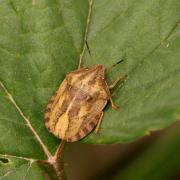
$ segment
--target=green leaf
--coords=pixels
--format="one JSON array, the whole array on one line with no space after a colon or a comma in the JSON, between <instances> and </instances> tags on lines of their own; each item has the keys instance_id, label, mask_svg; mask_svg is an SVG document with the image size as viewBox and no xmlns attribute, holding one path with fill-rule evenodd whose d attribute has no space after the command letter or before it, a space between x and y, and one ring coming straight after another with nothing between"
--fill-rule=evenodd
<instances>
[{"instance_id":1,"label":"green leaf","mask_svg":"<svg viewBox=\"0 0 180 180\"><path fill-rule=\"evenodd\" d=\"M86 142L107 143L117 143L131 141L144 135L149 134L150 131L165 128L180 118L180 66L179 62L180 56L180 10L179 12L180 4L179 0L153 1L139 1L135 0L121 1L111 1L106 0L102 1L94 1L88 39L88 43L93 57L96 63L103 64L107 67L111 66L121 59L125 59L125 61L117 66L110 72L107 75L109 82L113 81L119 74L127 74L128 77L124 83L116 87L113 92L113 98L116 104L120 105L120 109L116 111L108 106L105 112L99 136L93 134L85 139ZM92 63L89 57L88 52L85 59L88 66Z\"/></svg>"},{"instance_id":2,"label":"green leaf","mask_svg":"<svg viewBox=\"0 0 180 180\"><path fill-rule=\"evenodd\" d=\"M36 162L23 160L18 160L15 158L7 158L8 162L5 163L1 162L1 158L0 161L0 179L6 180L10 180L14 179L18 180L27 179L34 179L43 180L45 176L40 168L37 164Z\"/></svg>"},{"instance_id":3,"label":"green leaf","mask_svg":"<svg viewBox=\"0 0 180 180\"><path fill-rule=\"evenodd\" d=\"M136 0L118 1L114 1L102 0L93 2L91 15L88 22L89 27L86 26L88 13L88 1L80 0L73 1L57 0L0 0L0 79L1 83L0 94L0 154L12 155L15 159L14 164L21 167L18 157L24 157L29 159L22 168L27 169L29 160L46 159L48 155L55 153L59 140L49 133L44 126L43 113L49 99L61 83L64 78L66 73L77 68L80 55L84 47L84 36L87 29L87 39L93 59L92 61L86 49L83 54L84 65L102 64L107 68L121 59L125 59L125 61L114 68L107 75L108 84L120 74L127 74L128 77L124 83L117 86L113 92L113 100L121 107L118 111L113 110L109 105L105 110L104 116L100 131L100 135L92 134L83 140L83 142L96 143L114 143L131 141L148 133L152 130L157 130L168 126L180 118L180 65L178 61L180 57L180 30L179 26L180 18L180 4L178 0L140 1ZM0 173L4 171L0 168ZM40 170L35 169L41 174Z\"/></svg>"},{"instance_id":4,"label":"green leaf","mask_svg":"<svg viewBox=\"0 0 180 180\"><path fill-rule=\"evenodd\" d=\"M88 2L82 0L72 1L35 0L31 1L27 0L2 0L0 3L0 77L1 84L0 91L0 154L13 155L14 158L24 157L35 160L40 159L46 159L50 154L54 154L57 147L60 141L48 132L44 125L43 113L48 101L63 79L67 71L75 69L77 66L79 57L82 47L86 23L86 18L88 10ZM27 169L27 164L28 160L23 168ZM20 165L15 160L14 164ZM6 177L11 177L9 173ZM22 173L21 180L24 175ZM2 177L5 175L2 172ZM3 171L1 167L0 172Z\"/></svg>"}]
</instances>

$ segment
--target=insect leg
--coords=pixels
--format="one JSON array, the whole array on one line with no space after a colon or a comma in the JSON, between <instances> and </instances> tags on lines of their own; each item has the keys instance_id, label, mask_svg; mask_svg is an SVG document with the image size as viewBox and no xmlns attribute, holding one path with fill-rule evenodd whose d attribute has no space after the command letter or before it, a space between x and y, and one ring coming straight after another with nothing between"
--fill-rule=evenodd
<instances>
[{"instance_id":1,"label":"insect leg","mask_svg":"<svg viewBox=\"0 0 180 180\"><path fill-rule=\"evenodd\" d=\"M117 84L120 80L121 81L126 80L124 79L128 76L126 75L123 75L119 76L114 80L112 84L109 85L109 89L113 89Z\"/></svg>"},{"instance_id":2,"label":"insect leg","mask_svg":"<svg viewBox=\"0 0 180 180\"><path fill-rule=\"evenodd\" d=\"M118 76L111 85L107 86L110 88L108 89L113 89L117 84L120 80L121 81L126 80L124 79L128 76L126 75L121 76L123 75L119 76ZM114 109L118 109L119 108L113 101L111 95L110 95L109 99L111 103L112 108Z\"/></svg>"},{"instance_id":3,"label":"insect leg","mask_svg":"<svg viewBox=\"0 0 180 180\"><path fill-rule=\"evenodd\" d=\"M111 97L110 96L110 100L109 98L112 108L114 109L118 109L119 108L118 105L116 105L113 101Z\"/></svg>"},{"instance_id":4,"label":"insect leg","mask_svg":"<svg viewBox=\"0 0 180 180\"><path fill-rule=\"evenodd\" d=\"M97 125L95 129L95 133L98 133L99 131L100 125L102 121L103 113L102 111Z\"/></svg>"}]
</instances>

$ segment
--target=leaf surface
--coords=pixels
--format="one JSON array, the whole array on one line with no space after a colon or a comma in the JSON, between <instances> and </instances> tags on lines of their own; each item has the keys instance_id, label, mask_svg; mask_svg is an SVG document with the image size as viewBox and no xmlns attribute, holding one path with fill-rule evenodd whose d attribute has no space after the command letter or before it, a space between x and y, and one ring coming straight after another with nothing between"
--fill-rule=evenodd
<instances>
[{"instance_id":1,"label":"leaf surface","mask_svg":"<svg viewBox=\"0 0 180 180\"><path fill-rule=\"evenodd\" d=\"M107 106L100 131L100 135L92 134L84 139L83 142L94 143L115 143L132 141L146 134L150 131L165 128L180 118L180 65L179 61L180 55L180 30L179 26L180 18L180 4L178 0L139 1L135 0L120 1L94 1L92 5L92 12L88 23L89 28L86 27L88 12L88 1L81 0L73 1L57 0L34 0L30 1L24 0L0 0L0 79L1 83L0 94L0 154L12 155L16 157L25 157L31 159L45 159L48 153L54 154L58 144L59 140L49 133L44 126L43 113L49 99L56 90L64 78L66 73L77 68L80 55L84 47L84 37L86 29L87 31L87 39L93 59L91 59L85 47L83 54L84 65L102 64L107 68L111 66L122 58L126 60L107 73L107 80L109 84L120 74L128 74L127 80L115 88L112 93L115 103L119 105L120 109L116 111ZM17 158L13 163L26 171L28 167L29 160L21 166ZM31 169L37 171L42 175L42 171L34 163ZM1 169L0 172L3 177L8 171Z\"/></svg>"},{"instance_id":2,"label":"leaf surface","mask_svg":"<svg viewBox=\"0 0 180 180\"><path fill-rule=\"evenodd\" d=\"M111 2L107 0L103 1L95 1L93 5L92 15L88 39L88 43L95 63L104 64L107 68L111 66L121 59L126 60L118 65L107 74L108 83L110 83L119 75L127 74L128 77L124 83L117 86L112 93L115 103L119 105L120 109L116 111L109 106L107 107L101 128L99 136L93 134L84 140L88 142L107 143L117 143L131 141L144 135L149 134L151 130L156 130L164 128L176 121L180 118L180 91L177 90L180 89L180 67L179 63L180 53L180 10L180 2L176 0L170 1L135 1L117 1ZM85 58L87 65L92 63L87 52Z\"/></svg>"}]
</instances>

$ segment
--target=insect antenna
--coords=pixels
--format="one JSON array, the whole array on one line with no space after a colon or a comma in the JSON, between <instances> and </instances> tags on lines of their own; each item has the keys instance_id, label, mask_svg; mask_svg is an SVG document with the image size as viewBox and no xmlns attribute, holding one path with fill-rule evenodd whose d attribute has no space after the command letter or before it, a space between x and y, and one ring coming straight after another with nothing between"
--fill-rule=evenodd
<instances>
[{"instance_id":1,"label":"insect antenna","mask_svg":"<svg viewBox=\"0 0 180 180\"><path fill-rule=\"evenodd\" d=\"M89 54L92 62L94 63L95 62L93 58L88 44L87 40L85 40L85 43Z\"/></svg>"},{"instance_id":2,"label":"insect antenna","mask_svg":"<svg viewBox=\"0 0 180 180\"><path fill-rule=\"evenodd\" d=\"M90 57L92 58L91 52L89 46L87 42L87 40L85 40L86 46L88 50Z\"/></svg>"},{"instance_id":3,"label":"insect antenna","mask_svg":"<svg viewBox=\"0 0 180 180\"><path fill-rule=\"evenodd\" d=\"M123 59L120 60L111 66L107 68L106 67L106 72L109 72L115 67L119 64L123 62L125 60Z\"/></svg>"}]
</instances>

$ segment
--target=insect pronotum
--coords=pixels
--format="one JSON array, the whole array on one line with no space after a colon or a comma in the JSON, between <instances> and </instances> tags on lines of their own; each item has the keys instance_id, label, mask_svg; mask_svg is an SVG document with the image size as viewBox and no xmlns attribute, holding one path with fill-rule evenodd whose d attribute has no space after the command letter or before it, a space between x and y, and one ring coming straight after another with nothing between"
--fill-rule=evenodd
<instances>
[{"instance_id":1,"label":"insect pronotum","mask_svg":"<svg viewBox=\"0 0 180 180\"><path fill-rule=\"evenodd\" d=\"M59 88L50 100L45 111L45 125L49 131L59 138L65 141L70 142L78 141L87 135L93 130L95 129L95 132L97 132L101 123L103 115L103 110L109 100L111 102L112 108L117 109L117 106L113 102L111 96L110 89L114 88L119 81L124 79L126 76L120 76L110 85L108 85L105 79L105 67L102 65L97 65L90 67L80 67L83 65L79 63L79 69L69 72L61 84ZM89 48L87 44L88 51Z\"/></svg>"}]
</instances>

